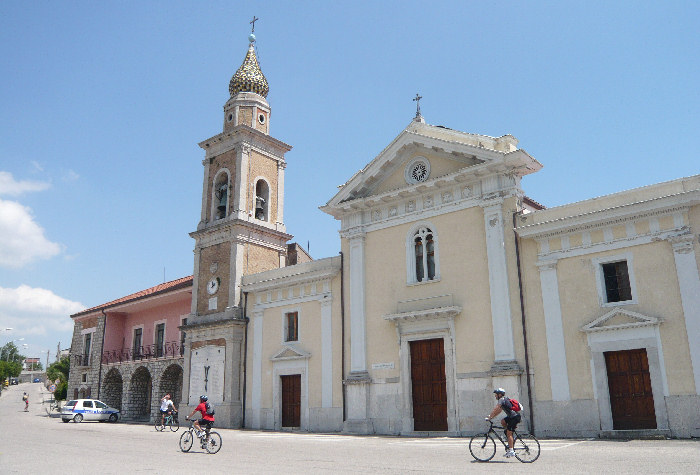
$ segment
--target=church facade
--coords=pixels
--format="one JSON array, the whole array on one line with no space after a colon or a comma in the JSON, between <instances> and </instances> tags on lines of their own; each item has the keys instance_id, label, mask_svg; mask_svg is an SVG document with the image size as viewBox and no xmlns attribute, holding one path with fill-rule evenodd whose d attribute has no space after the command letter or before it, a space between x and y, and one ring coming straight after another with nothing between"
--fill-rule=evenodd
<instances>
[{"instance_id":1,"label":"church facade","mask_svg":"<svg viewBox=\"0 0 700 475\"><path fill-rule=\"evenodd\" d=\"M700 270L700 175L548 209L524 195L520 180L543 167L509 135L489 137L427 124L419 112L406 128L320 208L340 222L340 255L321 259L300 259L290 265L284 214L284 155L292 147L270 136L271 109L266 99L269 87L255 56L255 38L252 34L245 60L231 80L223 120L223 132L199 144L205 150L200 221L195 232L194 266L189 313L180 314L183 337L181 407L193 408L202 393L217 406L217 426L374 434L469 434L484 430L483 419L493 406L492 388L503 387L524 406L523 424L538 435L585 436L644 433L682 437L700 436ZM80 339L74 338L74 352L80 355Z\"/></svg>"}]
</instances>

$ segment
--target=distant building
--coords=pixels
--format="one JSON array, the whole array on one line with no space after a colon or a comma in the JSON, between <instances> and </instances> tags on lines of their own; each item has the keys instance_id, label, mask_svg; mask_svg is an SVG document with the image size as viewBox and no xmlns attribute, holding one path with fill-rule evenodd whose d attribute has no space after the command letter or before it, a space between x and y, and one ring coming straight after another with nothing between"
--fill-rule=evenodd
<instances>
[{"instance_id":1,"label":"distant building","mask_svg":"<svg viewBox=\"0 0 700 475\"><path fill-rule=\"evenodd\" d=\"M102 398L132 418L156 416L158 396L169 390L184 409L192 409L202 393L217 407L217 426L283 429L369 434L470 434L484 430L483 418L494 405L492 388L502 387L525 405L523 425L547 436L598 436L638 429L653 435L700 437L700 243L700 175L547 209L525 195L520 180L543 167L509 135L490 137L427 124L420 113L361 170L350 178L321 209L339 220L341 255L313 261L300 246L289 246L284 217L285 154L291 147L269 135L271 109L266 99L269 86L257 63L253 35L244 61L231 80L223 114L223 131L199 144L204 151L200 222L195 230L194 275L74 315L70 391L76 397L98 390Z\"/></svg>"},{"instance_id":2,"label":"distant building","mask_svg":"<svg viewBox=\"0 0 700 475\"><path fill-rule=\"evenodd\" d=\"M26 358L23 363L22 366L23 371L34 371L39 366L37 365L41 363L40 358Z\"/></svg>"}]
</instances>

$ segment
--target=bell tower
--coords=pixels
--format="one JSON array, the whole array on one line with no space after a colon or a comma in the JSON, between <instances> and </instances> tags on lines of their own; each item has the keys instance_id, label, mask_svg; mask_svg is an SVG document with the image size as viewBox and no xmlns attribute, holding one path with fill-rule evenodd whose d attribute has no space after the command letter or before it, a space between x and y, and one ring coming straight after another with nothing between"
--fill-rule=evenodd
<instances>
[{"instance_id":1,"label":"bell tower","mask_svg":"<svg viewBox=\"0 0 700 475\"><path fill-rule=\"evenodd\" d=\"M229 98L223 106L223 131L198 144L205 152L200 221L190 236L195 239L192 306L183 329L186 333L184 358L183 395L190 406L197 405L199 394L206 394L217 407L217 426L220 419L224 427L241 427L241 378L245 322L241 290L242 276L285 266L286 244L293 236L287 234L284 222L284 173L286 165L284 154L291 150L290 146L270 136L271 110L266 98L270 88L257 60L255 35L250 33L248 51L241 65L229 82Z\"/></svg>"}]
</instances>

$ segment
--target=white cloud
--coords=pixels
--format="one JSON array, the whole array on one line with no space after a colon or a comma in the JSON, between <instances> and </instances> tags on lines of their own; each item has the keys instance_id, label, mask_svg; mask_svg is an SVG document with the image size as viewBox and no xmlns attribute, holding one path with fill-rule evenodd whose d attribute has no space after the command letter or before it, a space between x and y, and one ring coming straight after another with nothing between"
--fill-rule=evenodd
<instances>
[{"instance_id":1,"label":"white cloud","mask_svg":"<svg viewBox=\"0 0 700 475\"><path fill-rule=\"evenodd\" d=\"M48 259L58 254L61 250L59 245L50 241L45 237L43 228L36 223L31 213L31 209L13 201L0 200L0 267L19 268L37 259Z\"/></svg>"},{"instance_id":2,"label":"white cloud","mask_svg":"<svg viewBox=\"0 0 700 475\"><path fill-rule=\"evenodd\" d=\"M4 195L17 196L29 192L42 191L48 189L51 185L46 182L24 180L20 181L16 181L11 173L3 171L0 171L0 196Z\"/></svg>"},{"instance_id":3,"label":"white cloud","mask_svg":"<svg viewBox=\"0 0 700 475\"><path fill-rule=\"evenodd\" d=\"M62 180L66 182L74 182L78 180L80 175L73 170L69 169L70 170L65 171L62 176Z\"/></svg>"},{"instance_id":4,"label":"white cloud","mask_svg":"<svg viewBox=\"0 0 700 475\"><path fill-rule=\"evenodd\" d=\"M41 335L50 335L69 332L73 329L73 323L69 316L86 308L81 303L68 300L55 294L49 290L22 285L17 288L0 288L0 326L13 328L13 334L22 336Z\"/></svg>"}]
</instances>

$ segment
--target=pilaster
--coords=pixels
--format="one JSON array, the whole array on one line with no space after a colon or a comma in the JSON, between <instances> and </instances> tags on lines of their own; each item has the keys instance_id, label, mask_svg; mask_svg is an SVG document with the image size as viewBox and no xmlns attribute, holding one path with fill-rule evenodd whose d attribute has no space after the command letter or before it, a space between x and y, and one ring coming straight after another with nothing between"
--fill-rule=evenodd
<instances>
[{"instance_id":1,"label":"pilaster","mask_svg":"<svg viewBox=\"0 0 700 475\"><path fill-rule=\"evenodd\" d=\"M286 162L278 161L277 164L277 212L276 229L284 232L286 229L284 225L284 192L285 174Z\"/></svg>"},{"instance_id":2,"label":"pilaster","mask_svg":"<svg viewBox=\"0 0 700 475\"><path fill-rule=\"evenodd\" d=\"M208 195L210 194L209 181L209 177L210 159L203 159L202 163L204 167L204 173L202 189L202 194L201 213L200 222L197 229L200 229L206 225L207 219L207 205Z\"/></svg>"},{"instance_id":3,"label":"pilaster","mask_svg":"<svg viewBox=\"0 0 700 475\"><path fill-rule=\"evenodd\" d=\"M322 345L322 366L321 370L322 376L322 407L329 408L333 406L333 348L332 325L332 298L328 295L321 301L321 323Z\"/></svg>"},{"instance_id":4,"label":"pilaster","mask_svg":"<svg viewBox=\"0 0 700 475\"><path fill-rule=\"evenodd\" d=\"M489 271L489 279L492 323L493 329L495 366L499 366L503 362L514 362L515 358L513 334L512 330L510 300L504 239L504 224L502 210L503 200L482 204L485 222L487 255Z\"/></svg>"},{"instance_id":5,"label":"pilaster","mask_svg":"<svg viewBox=\"0 0 700 475\"><path fill-rule=\"evenodd\" d=\"M236 218L244 220L248 219L247 201L248 183L248 175L249 161L251 149L250 145L246 144L241 144L236 151L236 178L233 208L234 208L232 215Z\"/></svg>"},{"instance_id":6,"label":"pilaster","mask_svg":"<svg viewBox=\"0 0 700 475\"><path fill-rule=\"evenodd\" d=\"M700 394L700 337L700 283L700 279L694 247L695 234L686 233L671 237L667 240L672 244L679 286L688 342L690 351L691 363L695 382L696 394Z\"/></svg>"},{"instance_id":7,"label":"pilaster","mask_svg":"<svg viewBox=\"0 0 700 475\"><path fill-rule=\"evenodd\" d=\"M357 232L349 237L350 285L350 352L351 360L350 373L366 373L366 332L365 309L365 232Z\"/></svg>"},{"instance_id":8,"label":"pilaster","mask_svg":"<svg viewBox=\"0 0 700 475\"><path fill-rule=\"evenodd\" d=\"M546 329L546 333L552 401L570 401L570 392L567 362L563 328L561 306L559 293L556 261L538 262Z\"/></svg>"}]
</instances>

